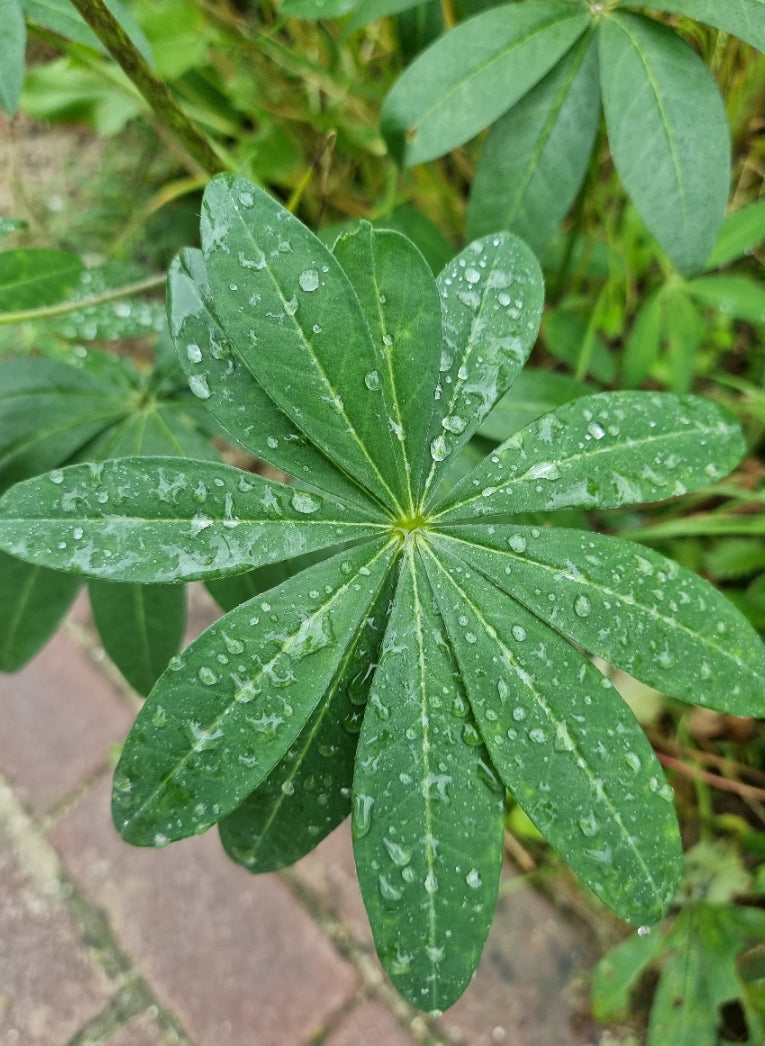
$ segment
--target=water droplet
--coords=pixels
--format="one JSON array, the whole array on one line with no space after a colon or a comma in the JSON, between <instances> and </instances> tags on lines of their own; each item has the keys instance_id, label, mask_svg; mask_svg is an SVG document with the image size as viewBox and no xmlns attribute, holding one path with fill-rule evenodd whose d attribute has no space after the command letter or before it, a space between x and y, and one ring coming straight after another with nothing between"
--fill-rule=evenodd
<instances>
[{"instance_id":1,"label":"water droplet","mask_svg":"<svg viewBox=\"0 0 765 1046\"><path fill-rule=\"evenodd\" d=\"M472 645L477 642L477 638L475 634L469 631L465 633L465 638L466 642Z\"/></svg>"},{"instance_id":2,"label":"water droplet","mask_svg":"<svg viewBox=\"0 0 765 1046\"><path fill-rule=\"evenodd\" d=\"M296 296L288 300L284 300L283 305L284 311L287 315L292 316L296 314L298 307L298 301Z\"/></svg>"},{"instance_id":3,"label":"water droplet","mask_svg":"<svg viewBox=\"0 0 765 1046\"><path fill-rule=\"evenodd\" d=\"M477 284L480 280L480 272L472 267L465 270L465 279L469 284L473 285Z\"/></svg>"},{"instance_id":4,"label":"water droplet","mask_svg":"<svg viewBox=\"0 0 765 1046\"><path fill-rule=\"evenodd\" d=\"M649 935L651 932L651 927L646 925L639 927L637 931L638 935L642 937Z\"/></svg>"},{"instance_id":5,"label":"water droplet","mask_svg":"<svg viewBox=\"0 0 765 1046\"><path fill-rule=\"evenodd\" d=\"M282 782L281 787L281 792L286 796L290 796L294 795L295 791L295 787L294 783L291 779L287 779Z\"/></svg>"},{"instance_id":6,"label":"water droplet","mask_svg":"<svg viewBox=\"0 0 765 1046\"><path fill-rule=\"evenodd\" d=\"M592 605L590 599L586 596L582 594L577 597L574 603L574 611L577 616L581 618L585 618L589 616L592 609Z\"/></svg>"},{"instance_id":7,"label":"water droplet","mask_svg":"<svg viewBox=\"0 0 765 1046\"><path fill-rule=\"evenodd\" d=\"M168 845L169 841L168 836L163 833L157 832L153 838L153 846L156 848L162 848Z\"/></svg>"},{"instance_id":8,"label":"water droplet","mask_svg":"<svg viewBox=\"0 0 765 1046\"><path fill-rule=\"evenodd\" d=\"M515 639L519 642L523 642L526 638L526 631L522 626L518 625L513 625L511 629L512 634Z\"/></svg>"},{"instance_id":9,"label":"water droplet","mask_svg":"<svg viewBox=\"0 0 765 1046\"><path fill-rule=\"evenodd\" d=\"M466 882L469 887L476 889L482 885L482 877L476 868L472 868L466 876Z\"/></svg>"},{"instance_id":10,"label":"water droplet","mask_svg":"<svg viewBox=\"0 0 765 1046\"><path fill-rule=\"evenodd\" d=\"M530 730L528 735L530 740L538 744L544 743L546 739L546 734L541 728L535 728Z\"/></svg>"},{"instance_id":11,"label":"water droplet","mask_svg":"<svg viewBox=\"0 0 765 1046\"><path fill-rule=\"evenodd\" d=\"M512 551L521 554L526 551L527 545L527 540L522 534L515 534L510 536L507 542Z\"/></svg>"},{"instance_id":12,"label":"water droplet","mask_svg":"<svg viewBox=\"0 0 765 1046\"><path fill-rule=\"evenodd\" d=\"M366 835L370 831L372 820L372 809L375 797L359 793L353 795L353 810L352 821L353 833L356 838L360 838Z\"/></svg>"},{"instance_id":13,"label":"water droplet","mask_svg":"<svg viewBox=\"0 0 765 1046\"><path fill-rule=\"evenodd\" d=\"M292 508L299 513L308 515L317 511L321 506L323 499L317 495L306 492L295 490L291 499Z\"/></svg>"},{"instance_id":14,"label":"water droplet","mask_svg":"<svg viewBox=\"0 0 765 1046\"><path fill-rule=\"evenodd\" d=\"M596 835L600 826L592 813L589 813L587 816L580 818L578 823L581 831L586 837L590 838Z\"/></svg>"},{"instance_id":15,"label":"water droplet","mask_svg":"<svg viewBox=\"0 0 765 1046\"><path fill-rule=\"evenodd\" d=\"M202 683L209 686L214 685L218 682L219 676L212 669L207 666L201 666L198 672L198 677Z\"/></svg>"},{"instance_id":16,"label":"water droplet","mask_svg":"<svg viewBox=\"0 0 765 1046\"><path fill-rule=\"evenodd\" d=\"M402 891L400 887L395 886L384 876L380 874L378 881L380 893L384 900L391 902L395 902L401 899Z\"/></svg>"},{"instance_id":17,"label":"water droplet","mask_svg":"<svg viewBox=\"0 0 765 1046\"><path fill-rule=\"evenodd\" d=\"M595 439L598 440L602 439L606 434L604 429L600 425L594 422L588 426L587 431L590 436Z\"/></svg>"},{"instance_id":18,"label":"water droplet","mask_svg":"<svg viewBox=\"0 0 765 1046\"><path fill-rule=\"evenodd\" d=\"M299 275L298 280L301 289L306 292L313 292L317 290L319 286L319 274L317 270L313 269L309 269L304 271Z\"/></svg>"},{"instance_id":19,"label":"water droplet","mask_svg":"<svg viewBox=\"0 0 765 1046\"><path fill-rule=\"evenodd\" d=\"M230 636L226 633L222 631L221 637L228 652L234 655L244 653L245 646L242 641L234 637Z\"/></svg>"},{"instance_id":20,"label":"water droplet","mask_svg":"<svg viewBox=\"0 0 765 1046\"><path fill-rule=\"evenodd\" d=\"M625 760L630 768L635 772L637 772L641 769L642 763L640 758L635 752L627 751L624 756Z\"/></svg>"},{"instance_id":21,"label":"water droplet","mask_svg":"<svg viewBox=\"0 0 765 1046\"><path fill-rule=\"evenodd\" d=\"M463 727L461 735L464 742L472 747L476 747L482 745L482 739L476 728L470 723L466 723Z\"/></svg>"},{"instance_id":22,"label":"water droplet","mask_svg":"<svg viewBox=\"0 0 765 1046\"><path fill-rule=\"evenodd\" d=\"M427 893L432 894L438 890L438 880L432 868L430 868L427 873L423 884Z\"/></svg>"},{"instance_id":23,"label":"water droplet","mask_svg":"<svg viewBox=\"0 0 765 1046\"><path fill-rule=\"evenodd\" d=\"M364 381L367 388L371 391L379 391L382 385L381 379L379 374L376 370L372 370L365 375Z\"/></svg>"},{"instance_id":24,"label":"water droplet","mask_svg":"<svg viewBox=\"0 0 765 1046\"><path fill-rule=\"evenodd\" d=\"M457 415L451 415L444 418L441 423L443 428L454 434L460 434L465 430L467 423L463 418Z\"/></svg>"},{"instance_id":25,"label":"water droplet","mask_svg":"<svg viewBox=\"0 0 765 1046\"><path fill-rule=\"evenodd\" d=\"M444 460L448 454L448 450L446 442L443 436L438 436L431 442L430 449L430 453L433 460L439 462Z\"/></svg>"},{"instance_id":26,"label":"water droplet","mask_svg":"<svg viewBox=\"0 0 765 1046\"><path fill-rule=\"evenodd\" d=\"M427 946L425 950L427 956L430 961L436 964L442 960L444 955L444 947ZM440 1016L440 1011L437 1015Z\"/></svg>"},{"instance_id":27,"label":"water droplet","mask_svg":"<svg viewBox=\"0 0 765 1046\"><path fill-rule=\"evenodd\" d=\"M519 722L525 719L526 715L525 709L520 706L516 706L513 710L512 715L514 720Z\"/></svg>"},{"instance_id":28,"label":"water droplet","mask_svg":"<svg viewBox=\"0 0 765 1046\"><path fill-rule=\"evenodd\" d=\"M397 843L387 837L383 837L382 842L384 847L392 861L398 866L401 867L408 865L411 859L411 854Z\"/></svg>"},{"instance_id":29,"label":"water droplet","mask_svg":"<svg viewBox=\"0 0 765 1046\"><path fill-rule=\"evenodd\" d=\"M192 375L188 380L188 384L191 392L197 397L201 399L206 399L210 397L211 393L206 374Z\"/></svg>"},{"instance_id":30,"label":"water droplet","mask_svg":"<svg viewBox=\"0 0 765 1046\"><path fill-rule=\"evenodd\" d=\"M188 359L193 363L200 363L203 357L202 352L198 344L189 344L187 347L186 352Z\"/></svg>"},{"instance_id":31,"label":"water droplet","mask_svg":"<svg viewBox=\"0 0 765 1046\"><path fill-rule=\"evenodd\" d=\"M72 535L75 540L80 540L83 536L84 531L82 527L77 526L73 528Z\"/></svg>"},{"instance_id":32,"label":"water droplet","mask_svg":"<svg viewBox=\"0 0 765 1046\"><path fill-rule=\"evenodd\" d=\"M59 469L55 469L49 473L49 478L51 482L57 485L62 484L64 477L63 472Z\"/></svg>"}]
</instances>

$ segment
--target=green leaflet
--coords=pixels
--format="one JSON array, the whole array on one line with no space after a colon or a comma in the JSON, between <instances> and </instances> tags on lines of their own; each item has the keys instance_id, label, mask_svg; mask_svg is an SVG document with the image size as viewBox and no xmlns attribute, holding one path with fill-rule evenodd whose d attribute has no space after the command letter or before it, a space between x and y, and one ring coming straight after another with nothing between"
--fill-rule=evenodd
<instances>
[{"instance_id":1,"label":"green leaflet","mask_svg":"<svg viewBox=\"0 0 765 1046\"><path fill-rule=\"evenodd\" d=\"M206 830L237 806L262 782L290 748L324 694L345 665L348 647L376 601L394 556L395 542L378 540L324 562L230 612L196 639L161 677L141 711L125 745L114 779L113 818L124 838L137 845L157 845Z\"/></svg>"},{"instance_id":2,"label":"green leaflet","mask_svg":"<svg viewBox=\"0 0 765 1046\"><path fill-rule=\"evenodd\" d=\"M761 51L765 51L765 0L651 0L647 7L657 10L685 15L691 18L708 24L738 37ZM617 0L617 6L628 7L644 6L632 0Z\"/></svg>"},{"instance_id":3,"label":"green leaflet","mask_svg":"<svg viewBox=\"0 0 765 1046\"><path fill-rule=\"evenodd\" d=\"M62 251L27 248L0 252L0 314L37 308L63 301L77 283L83 269L82 261L76 256Z\"/></svg>"},{"instance_id":4,"label":"green leaflet","mask_svg":"<svg viewBox=\"0 0 765 1046\"><path fill-rule=\"evenodd\" d=\"M467 215L467 238L471 240L501 228L510 229L538 253L550 242L574 200L587 170L600 118L600 93L596 35L585 33L542 80L492 126L483 148L472 186Z\"/></svg>"},{"instance_id":5,"label":"green leaflet","mask_svg":"<svg viewBox=\"0 0 765 1046\"><path fill-rule=\"evenodd\" d=\"M543 283L538 263L528 247L513 235L503 232L471 243L438 275L437 284L441 298L444 340L438 381L435 387L429 431L425 444L431 458L425 482L425 503L432 502L434 494L460 450L479 427L499 398L505 394L518 376L531 350L538 331L543 303Z\"/></svg>"},{"instance_id":6,"label":"green leaflet","mask_svg":"<svg viewBox=\"0 0 765 1046\"><path fill-rule=\"evenodd\" d=\"M204 460L219 461L220 457L208 438L196 427L187 413L190 404L181 400L176 401L154 401L101 433L76 454L77 461L99 460L129 456L163 456L170 455Z\"/></svg>"},{"instance_id":7,"label":"green leaflet","mask_svg":"<svg viewBox=\"0 0 765 1046\"><path fill-rule=\"evenodd\" d=\"M386 98L381 115L381 127L394 155L408 166L434 159L467 141L507 110L539 81L585 30L591 21L585 7L562 0L537 0L533 3L505 4L469 19L429 46L405 71Z\"/></svg>"},{"instance_id":8,"label":"green leaflet","mask_svg":"<svg viewBox=\"0 0 765 1046\"><path fill-rule=\"evenodd\" d=\"M724 314L755 324L765 324L765 288L758 282L744 275L708 275L688 281L684 284L686 291L695 299L705 305L714 307Z\"/></svg>"},{"instance_id":9,"label":"green leaflet","mask_svg":"<svg viewBox=\"0 0 765 1046\"><path fill-rule=\"evenodd\" d=\"M0 672L14 672L20 669L40 650L60 624L81 586L80 579L22 562L0 552L0 591L2 595L0 602Z\"/></svg>"},{"instance_id":10,"label":"green leaflet","mask_svg":"<svg viewBox=\"0 0 765 1046\"><path fill-rule=\"evenodd\" d=\"M672 31L642 16L624 13L605 18L599 26L602 97L613 160L623 184L643 220L681 273L687 275L702 268L715 242L726 209L730 178L730 145L728 125L722 100L709 70L693 50Z\"/></svg>"},{"instance_id":11,"label":"green leaflet","mask_svg":"<svg viewBox=\"0 0 765 1046\"><path fill-rule=\"evenodd\" d=\"M354 779L353 840L359 880L380 958L399 991L421 1010L442 1011L459 998L475 970L494 913L502 855L504 798L472 720L458 672L422 568L410 546L404 559L359 742Z\"/></svg>"},{"instance_id":12,"label":"green leaflet","mask_svg":"<svg viewBox=\"0 0 765 1046\"><path fill-rule=\"evenodd\" d=\"M434 547L448 549L560 633L647 684L679 699L734 714L765 715L765 650L756 632L739 611L706 581L654 551L614 537L559 528L540 528L499 524L491 528L464 526L450 529L448 538L433 538Z\"/></svg>"},{"instance_id":13,"label":"green leaflet","mask_svg":"<svg viewBox=\"0 0 765 1046\"><path fill-rule=\"evenodd\" d=\"M529 424L537 418L572 400L593 393L593 387L564 373L534 369L529 367L521 373L509 392L498 402L479 429L479 435L501 443L519 429Z\"/></svg>"},{"instance_id":14,"label":"green leaflet","mask_svg":"<svg viewBox=\"0 0 765 1046\"><path fill-rule=\"evenodd\" d=\"M0 108L10 116L16 115L23 85L25 68L26 30L23 10L19 0L0 0L0 25L2 29L0 36Z\"/></svg>"},{"instance_id":15,"label":"green leaflet","mask_svg":"<svg viewBox=\"0 0 765 1046\"><path fill-rule=\"evenodd\" d=\"M370 384L372 374L381 374L385 366L384 346L375 344L352 286L330 251L295 218L262 191L242 179L223 174L209 182L203 200L201 236L207 278L224 331L267 394L306 436L343 470L360 482L383 504L397 512L404 510L406 489L399 465L401 460L390 407ZM207 372L202 369L192 390L206 399Z\"/></svg>"},{"instance_id":16,"label":"green leaflet","mask_svg":"<svg viewBox=\"0 0 765 1046\"><path fill-rule=\"evenodd\" d=\"M246 358L236 342L230 341L215 314L201 251L186 249L171 264L168 279L168 308L171 330L181 363L189 378L190 387L232 438L255 455L311 485L363 507L369 505L369 496L333 464L320 450L307 440L293 421L272 401L247 367Z\"/></svg>"},{"instance_id":17,"label":"green leaflet","mask_svg":"<svg viewBox=\"0 0 765 1046\"><path fill-rule=\"evenodd\" d=\"M434 511L438 525L499 514L550 511L568 507L607 508L677 496L721 478L743 458L745 446L738 426L732 416L716 405L696 397L636 392L614 392L582 397L547 414L505 441L460 483Z\"/></svg>"},{"instance_id":18,"label":"green leaflet","mask_svg":"<svg viewBox=\"0 0 765 1046\"><path fill-rule=\"evenodd\" d=\"M407 238L395 231L378 231L366 222L358 230L339 238L332 251L352 283L368 321L373 339L383 348L381 369L365 375L364 381L369 391L379 393L382 401L390 405L389 423L396 437L395 449L399 452L399 467L406 479L405 508L413 514L420 499L427 462L421 450L427 444L430 421L428 407L438 380L442 349L441 304L430 268L421 254Z\"/></svg>"},{"instance_id":19,"label":"green leaflet","mask_svg":"<svg viewBox=\"0 0 765 1046\"><path fill-rule=\"evenodd\" d=\"M380 524L356 511L352 517L342 505L222 464L182 459L137 457L112 460L96 464L74 465L16 485L0 501L0 539L5 550L30 562L108 580L142 582L193 580L233 573L380 532Z\"/></svg>"},{"instance_id":20,"label":"green leaflet","mask_svg":"<svg viewBox=\"0 0 765 1046\"><path fill-rule=\"evenodd\" d=\"M106 652L128 682L139 694L147 695L172 656L176 655L182 641L186 617L185 589L180 585L151 585L129 584L92 580L89 585L89 596L95 624Z\"/></svg>"},{"instance_id":21,"label":"green leaflet","mask_svg":"<svg viewBox=\"0 0 765 1046\"><path fill-rule=\"evenodd\" d=\"M387 619L388 604L393 591L392 573L386 580L375 605L347 649L344 663L297 740L260 786L219 825L221 840L229 856L252 872L266 872L292 864L311 850L351 813L351 790L356 746L379 647Z\"/></svg>"},{"instance_id":22,"label":"green leaflet","mask_svg":"<svg viewBox=\"0 0 765 1046\"><path fill-rule=\"evenodd\" d=\"M727 215L723 222L717 241L705 265L705 270L722 267L742 257L765 240L765 199L740 208Z\"/></svg>"},{"instance_id":23,"label":"green leaflet","mask_svg":"<svg viewBox=\"0 0 765 1046\"><path fill-rule=\"evenodd\" d=\"M628 922L654 923L664 914L681 877L681 849L671 790L645 734L612 685L574 647L450 553L446 542L437 542L437 552L424 549L423 558L477 723L497 773L539 830L600 898Z\"/></svg>"}]
</instances>

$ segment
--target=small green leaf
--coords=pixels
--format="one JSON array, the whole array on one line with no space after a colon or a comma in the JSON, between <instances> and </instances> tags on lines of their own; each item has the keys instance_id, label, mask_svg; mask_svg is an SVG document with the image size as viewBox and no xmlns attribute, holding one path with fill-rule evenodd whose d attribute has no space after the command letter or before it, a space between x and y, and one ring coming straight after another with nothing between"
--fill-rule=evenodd
<instances>
[{"instance_id":1,"label":"small green leaf","mask_svg":"<svg viewBox=\"0 0 765 1046\"><path fill-rule=\"evenodd\" d=\"M425 484L426 501L432 501L434 493L458 454L498 401L510 388L518 376L534 343L540 322L544 291L538 263L528 247L510 233L501 232L471 243L438 275L437 284L441 297L444 339L439 379L435 387L427 445L431 461Z\"/></svg>"},{"instance_id":2,"label":"small green leaf","mask_svg":"<svg viewBox=\"0 0 765 1046\"><path fill-rule=\"evenodd\" d=\"M432 45L409 66L389 94L382 108L381 127L395 156L408 166L426 162L466 142L520 100L573 45L591 21L584 7L561 0L538 0L530 4L505 4L467 20Z\"/></svg>"},{"instance_id":3,"label":"small green leaf","mask_svg":"<svg viewBox=\"0 0 765 1046\"><path fill-rule=\"evenodd\" d=\"M221 840L230 857L254 873L272 871L293 863L309 852L350 814L354 758L377 653L385 626L393 579L387 579L375 605L347 650L344 664L294 744L261 785L219 825Z\"/></svg>"},{"instance_id":4,"label":"small green leaf","mask_svg":"<svg viewBox=\"0 0 765 1046\"><path fill-rule=\"evenodd\" d=\"M137 845L158 845L204 831L238 806L263 781L294 744L310 716L347 662L347 651L376 601L394 556L395 542L368 544L318 565L234 610L211 626L168 667L143 707L125 745L114 779L113 818L124 839Z\"/></svg>"},{"instance_id":5,"label":"small green leaf","mask_svg":"<svg viewBox=\"0 0 765 1046\"><path fill-rule=\"evenodd\" d=\"M428 582L410 549L402 568L359 741L354 780L353 839L359 880L380 958L400 993L421 1009L440 1012L457 1000L474 973L492 920L498 888L503 838L504 794L488 764L487 755L470 714L457 669L433 604Z\"/></svg>"},{"instance_id":6,"label":"small green leaf","mask_svg":"<svg viewBox=\"0 0 765 1046\"><path fill-rule=\"evenodd\" d=\"M381 525L357 511L354 515L319 496L267 480L224 464L180 459L136 457L112 460L97 464L74 465L18 484L0 500L0 544L4 550L31 562L107 580L152 583L200 579L237 572L380 532Z\"/></svg>"},{"instance_id":7,"label":"small green leaf","mask_svg":"<svg viewBox=\"0 0 765 1046\"><path fill-rule=\"evenodd\" d=\"M560 633L647 684L681 700L735 714L765 715L765 649L758 635L736 608L705 580L654 551L614 537L559 528L534 528L497 524L489 535L484 527L455 527L449 532L462 559Z\"/></svg>"},{"instance_id":8,"label":"small green leaf","mask_svg":"<svg viewBox=\"0 0 765 1046\"><path fill-rule=\"evenodd\" d=\"M614 1022L624 1020L630 1013L632 991L649 964L658 958L666 946L667 927L655 927L650 933L634 934L609 951L594 968L592 984L592 997L593 1017L602 1022Z\"/></svg>"},{"instance_id":9,"label":"small green leaf","mask_svg":"<svg viewBox=\"0 0 765 1046\"><path fill-rule=\"evenodd\" d=\"M697 21L703 22L741 39L761 51L765 51L765 0L651 0L646 6L656 10L685 15ZM633 0L617 0L616 6L630 7L645 6Z\"/></svg>"},{"instance_id":10,"label":"small green leaf","mask_svg":"<svg viewBox=\"0 0 765 1046\"><path fill-rule=\"evenodd\" d=\"M739 209L727 215L723 223L716 243L704 266L705 270L723 267L744 256L765 241L765 199Z\"/></svg>"},{"instance_id":11,"label":"small green leaf","mask_svg":"<svg viewBox=\"0 0 765 1046\"><path fill-rule=\"evenodd\" d=\"M472 187L467 215L467 238L471 240L502 228L514 232L538 253L549 243L576 197L587 169L600 117L597 41L593 33L585 33L542 80L492 126L482 150Z\"/></svg>"},{"instance_id":12,"label":"small green leaf","mask_svg":"<svg viewBox=\"0 0 765 1046\"><path fill-rule=\"evenodd\" d=\"M760 283L745 275L710 275L688 281L685 285L687 292L698 301L706 305L714 307L722 313L755 324L765 324L765 289Z\"/></svg>"},{"instance_id":13,"label":"small green leaf","mask_svg":"<svg viewBox=\"0 0 765 1046\"><path fill-rule=\"evenodd\" d=\"M128 682L139 694L147 695L171 658L176 654L182 641L186 616L185 590L182 585L151 585L129 584L92 580L89 585L89 594L94 620L106 652Z\"/></svg>"},{"instance_id":14,"label":"small green leaf","mask_svg":"<svg viewBox=\"0 0 765 1046\"><path fill-rule=\"evenodd\" d=\"M382 369L365 375L365 383L370 393L380 393L391 406L390 420L400 452L400 468L407 481L406 508L413 513L418 503L430 457L422 451L427 444L430 421L427 405L438 380L442 346L441 304L430 268L421 254L408 239L394 231L378 231L366 223L352 233L341 237L332 250L355 289L375 340L383 346Z\"/></svg>"},{"instance_id":15,"label":"small green leaf","mask_svg":"<svg viewBox=\"0 0 765 1046\"><path fill-rule=\"evenodd\" d=\"M478 517L521 512L542 512L571 507L608 508L674 497L722 478L738 464L745 451L743 436L735 418L724 408L697 397L627 391L595 394L564 405L511 436L491 454L436 507L438 525Z\"/></svg>"},{"instance_id":16,"label":"small green leaf","mask_svg":"<svg viewBox=\"0 0 765 1046\"><path fill-rule=\"evenodd\" d=\"M623 357L623 383L628 387L640 386L650 373L659 356L662 345L662 315L665 298L659 290L646 299L636 315L626 340Z\"/></svg>"},{"instance_id":17,"label":"small green leaf","mask_svg":"<svg viewBox=\"0 0 765 1046\"><path fill-rule=\"evenodd\" d=\"M600 66L603 102L612 157L623 184L642 219L680 272L687 275L702 268L717 238L727 202L730 177L730 138L725 110L716 83L700 58L676 33L642 16L624 13L600 21Z\"/></svg>"},{"instance_id":18,"label":"small green leaf","mask_svg":"<svg viewBox=\"0 0 765 1046\"><path fill-rule=\"evenodd\" d=\"M479 429L479 435L501 443L519 429L529 424L537 418L566 403L592 392L592 386L563 373L526 368L519 376L509 392L500 400Z\"/></svg>"},{"instance_id":19,"label":"small green leaf","mask_svg":"<svg viewBox=\"0 0 765 1046\"><path fill-rule=\"evenodd\" d=\"M59 626L79 590L81 582L76 578L26 563L0 552L0 591L3 597L0 601L0 672L16 672L35 656Z\"/></svg>"},{"instance_id":20,"label":"small green leaf","mask_svg":"<svg viewBox=\"0 0 765 1046\"><path fill-rule=\"evenodd\" d=\"M591 889L621 917L636 924L655 922L662 917L677 888L681 871L681 850L672 792L644 732L615 689L575 648L453 554L454 542L432 536L433 550L422 555L479 729L498 774L535 825Z\"/></svg>"},{"instance_id":21,"label":"small green leaf","mask_svg":"<svg viewBox=\"0 0 765 1046\"><path fill-rule=\"evenodd\" d=\"M57 303L65 300L78 281L84 266L79 258L63 251L26 248L0 252L0 313L21 311Z\"/></svg>"},{"instance_id":22,"label":"small green leaf","mask_svg":"<svg viewBox=\"0 0 765 1046\"><path fill-rule=\"evenodd\" d=\"M19 0L0 0L0 25L3 29L0 33L0 108L10 116L16 115L24 81L26 42L26 29L23 10Z\"/></svg>"}]
</instances>

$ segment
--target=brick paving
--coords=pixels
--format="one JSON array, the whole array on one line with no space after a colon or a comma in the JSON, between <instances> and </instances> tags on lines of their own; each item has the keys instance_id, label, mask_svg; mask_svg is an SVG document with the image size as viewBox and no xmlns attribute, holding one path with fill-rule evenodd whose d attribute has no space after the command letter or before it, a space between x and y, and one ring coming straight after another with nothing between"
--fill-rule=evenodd
<instances>
[{"instance_id":1,"label":"brick paving","mask_svg":"<svg viewBox=\"0 0 765 1046\"><path fill-rule=\"evenodd\" d=\"M87 600L81 596L67 622L45 650L19 674L0 676L0 1045L37 1046L443 1046L597 1046L608 1041L587 1016L583 983L597 951L590 934L542 895L515 878L509 865L495 920L478 973L462 999L437 1021L417 1013L395 994L380 967L355 878L349 833L345 824L300 863L283 873L253 877L225 858L214 831L159 851L130 848L114 832L108 812L113 749L124 739L139 705L105 660L90 627ZM197 588L191 603L190 636L211 620L211 606Z\"/></svg>"}]
</instances>

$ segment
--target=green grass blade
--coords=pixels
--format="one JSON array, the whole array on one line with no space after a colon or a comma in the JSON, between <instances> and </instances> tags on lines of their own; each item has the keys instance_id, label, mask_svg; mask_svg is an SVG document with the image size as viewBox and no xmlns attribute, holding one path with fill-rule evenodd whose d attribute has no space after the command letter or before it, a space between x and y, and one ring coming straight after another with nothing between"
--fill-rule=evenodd
<instances>
[{"instance_id":1,"label":"green grass blade","mask_svg":"<svg viewBox=\"0 0 765 1046\"><path fill-rule=\"evenodd\" d=\"M651 686L678 699L736 714L765 716L765 645L743 615L705 580L652 550L615 537L561 528L532 528L499 524L491 528L454 527L447 538L439 538L473 569L478 570L559 633Z\"/></svg>"},{"instance_id":2,"label":"green grass blade","mask_svg":"<svg viewBox=\"0 0 765 1046\"><path fill-rule=\"evenodd\" d=\"M587 32L534 88L492 126L482 150L471 191L467 215L467 236L469 240L503 229L511 230L538 253L548 245L575 199L587 170L600 118L600 87L598 73L597 37Z\"/></svg>"},{"instance_id":3,"label":"green grass blade","mask_svg":"<svg viewBox=\"0 0 765 1046\"><path fill-rule=\"evenodd\" d=\"M381 113L381 127L394 155L407 166L427 162L466 142L510 108L538 82L586 29L590 20L586 9L563 0L539 0L530 4L504 4L465 21L426 49L406 70L387 97Z\"/></svg>"},{"instance_id":4,"label":"green grass blade","mask_svg":"<svg viewBox=\"0 0 765 1046\"><path fill-rule=\"evenodd\" d=\"M146 701L127 740L115 774L113 798L114 821L126 840L136 845L159 845L203 831L240 805L289 750L342 667L357 632L375 604L396 552L393 543L374 542L327 560L236 609L211 626L171 664Z\"/></svg>"},{"instance_id":5,"label":"green grass blade","mask_svg":"<svg viewBox=\"0 0 765 1046\"><path fill-rule=\"evenodd\" d=\"M205 268L219 320L249 370L271 398L321 451L392 510L400 513L403 479L399 473L394 434L386 407L369 384L370 376L385 366L384 347L374 343L355 292L333 255L307 228L267 194L243 179L221 174L208 184L203 201L201 231ZM197 392L206 396L204 370L197 375Z\"/></svg>"},{"instance_id":6,"label":"green grass blade","mask_svg":"<svg viewBox=\"0 0 765 1046\"><path fill-rule=\"evenodd\" d=\"M431 460L426 450L430 417L428 408L438 381L442 347L441 305L432 272L421 253L406 237L395 231L378 231L365 222L360 228L338 240L332 250L355 289L375 340L383 349L384 368L366 375L365 382L370 391L379 392L390 405L390 423L396 437L394 448L398 453L400 470L406 482L404 497L406 506L413 515L418 504L426 469Z\"/></svg>"},{"instance_id":7,"label":"green grass blade","mask_svg":"<svg viewBox=\"0 0 765 1046\"><path fill-rule=\"evenodd\" d=\"M432 502L434 493L462 448L518 377L533 345L539 328L544 292L542 275L537 261L528 247L510 233L500 233L472 242L444 269L437 279L443 314L444 344L427 442L431 460L425 484L426 501Z\"/></svg>"},{"instance_id":8,"label":"green grass blade","mask_svg":"<svg viewBox=\"0 0 765 1046\"><path fill-rule=\"evenodd\" d=\"M598 897L625 919L636 924L656 922L664 914L681 878L681 849L671 790L645 734L612 685L577 650L546 625L450 553L443 539L427 555L427 570L480 731L496 771L535 825Z\"/></svg>"},{"instance_id":9,"label":"green grass blade","mask_svg":"<svg viewBox=\"0 0 765 1046\"><path fill-rule=\"evenodd\" d=\"M504 794L486 762L487 757L468 710L458 672L443 633L443 625L434 608L427 580L411 549L405 557L359 741L354 779L354 851L362 893L374 934L377 951L397 990L419 1008L439 1012L451 1005L466 987L477 965L494 912L501 864Z\"/></svg>"},{"instance_id":10,"label":"green grass blade","mask_svg":"<svg viewBox=\"0 0 765 1046\"><path fill-rule=\"evenodd\" d=\"M137 457L72 466L17 484L0 501L0 548L29 562L105 580L153 583L200 579L235 573L325 547L380 534L380 525L319 497L222 464L181 459Z\"/></svg>"},{"instance_id":11,"label":"green grass blade","mask_svg":"<svg viewBox=\"0 0 765 1046\"><path fill-rule=\"evenodd\" d=\"M600 66L603 104L613 161L630 198L645 223L680 272L686 275L702 269L715 243L725 213L730 181L730 137L724 106L714 79L705 64L675 32L651 20L634 14L615 14L600 23Z\"/></svg>"},{"instance_id":12,"label":"green grass blade","mask_svg":"<svg viewBox=\"0 0 765 1046\"><path fill-rule=\"evenodd\" d=\"M438 511L438 524L492 515L555 510L569 507L606 508L663 500L706 485L723 477L737 465L746 451L743 436L733 414L716 404L698 397L627 391L591 395L571 402L546 415L507 439L453 490Z\"/></svg>"}]
</instances>

